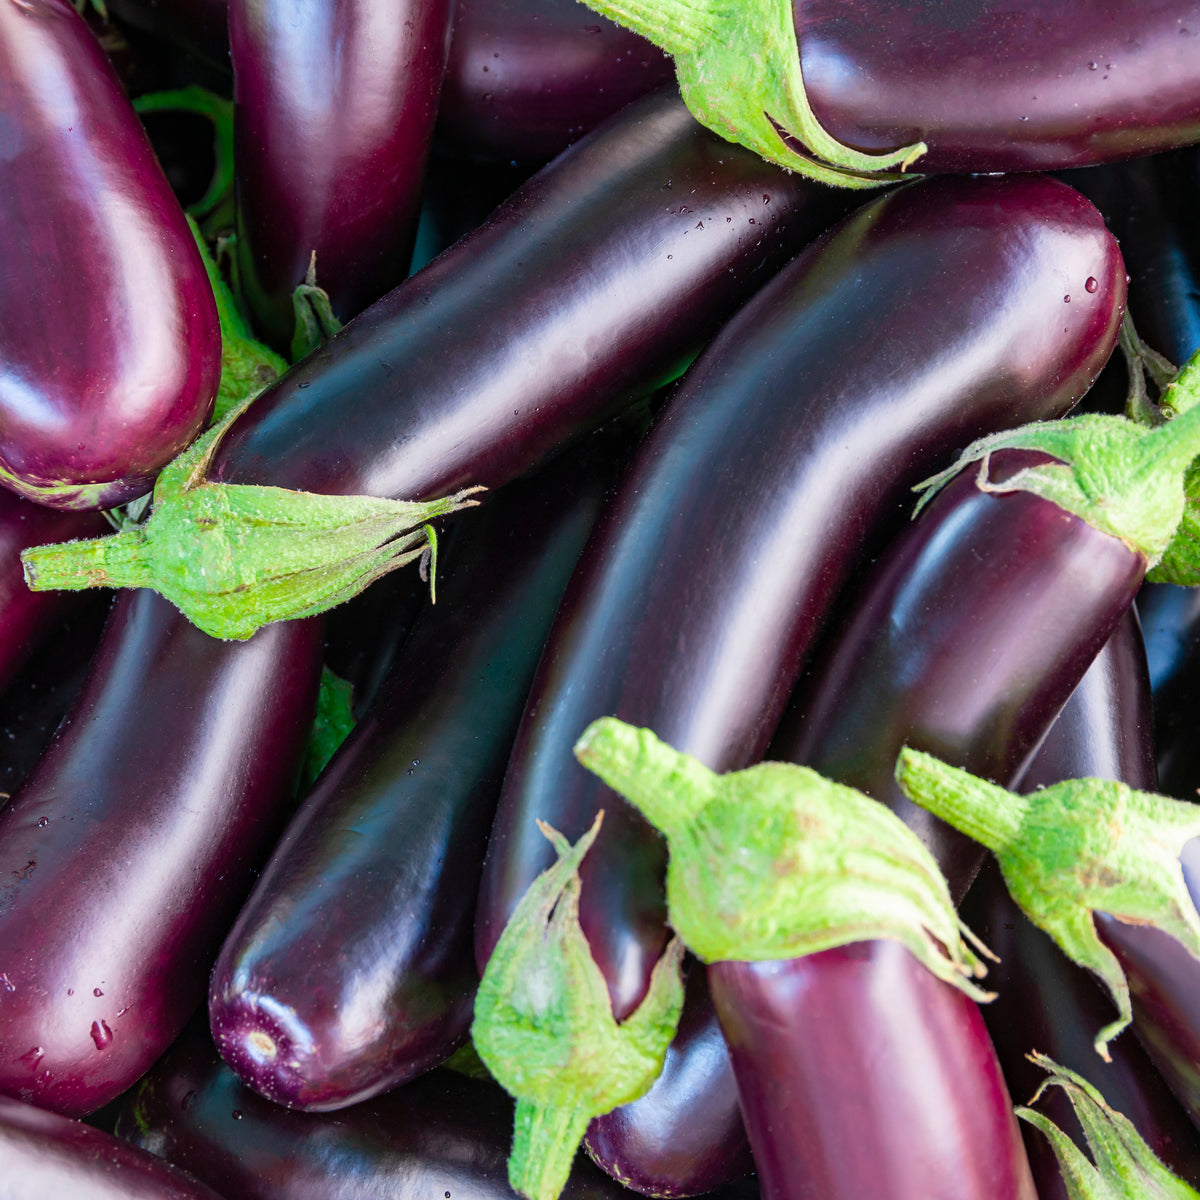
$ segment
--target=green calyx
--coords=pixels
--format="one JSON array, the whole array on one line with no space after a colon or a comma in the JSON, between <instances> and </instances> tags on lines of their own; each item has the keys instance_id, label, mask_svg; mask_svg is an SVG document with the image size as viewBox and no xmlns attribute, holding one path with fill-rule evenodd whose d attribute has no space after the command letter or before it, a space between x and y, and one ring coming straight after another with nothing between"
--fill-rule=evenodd
<instances>
[{"instance_id":1,"label":"green calyx","mask_svg":"<svg viewBox=\"0 0 1200 1200\"><path fill-rule=\"evenodd\" d=\"M591 724L575 746L576 757L638 809L668 840L667 900L670 923L690 950L704 962L790 959L853 942L882 938L900 941L933 973L978 1001L992 998L971 980L984 974L983 964L962 938L971 936L959 920L938 866L916 836L886 807L850 788L828 781L809 768L774 762L720 775L660 741L654 734L609 717Z\"/></svg>"},{"instance_id":2,"label":"green calyx","mask_svg":"<svg viewBox=\"0 0 1200 1200\"><path fill-rule=\"evenodd\" d=\"M326 665L322 669L317 702L317 710L306 746L300 774L299 794L306 793L356 725L353 709L353 684L339 676Z\"/></svg>"},{"instance_id":3,"label":"green calyx","mask_svg":"<svg viewBox=\"0 0 1200 1200\"><path fill-rule=\"evenodd\" d=\"M1170 545L1184 512L1185 472L1200 451L1200 410L1197 406L1152 429L1119 416L1087 414L1056 421L1040 422L981 438L966 448L953 466L915 486L920 495L917 513L947 481L970 463L979 463L977 482L981 490L999 493L1025 491L1038 495L1122 541L1145 557L1150 568L1159 562ZM1060 461L1022 469L1001 483L989 478L989 457L1000 449L1040 450Z\"/></svg>"},{"instance_id":4,"label":"green calyx","mask_svg":"<svg viewBox=\"0 0 1200 1200\"><path fill-rule=\"evenodd\" d=\"M851 188L875 187L909 177L902 174L927 148L918 142L884 154L864 153L839 142L823 128L810 107L803 82L791 0L583 0L592 9L647 38L674 58L681 96L696 119L723 138L744 145L767 160L827 184ZM793 148L802 145L809 153Z\"/></svg>"},{"instance_id":5,"label":"green calyx","mask_svg":"<svg viewBox=\"0 0 1200 1200\"><path fill-rule=\"evenodd\" d=\"M1200 831L1200 806L1132 789L1115 781L1088 779L1067 781L1021 796L944 763L929 754L905 748L899 756L895 777L907 797L994 852L1012 898L1033 923L1047 933L1073 961L1095 973L1108 989L1118 1009L1118 1019L1099 1031L1094 1041L1098 1053L1108 1061L1107 1043L1127 1026L1132 1018L1129 985L1119 962L1095 932L1094 913L1103 911L1123 922L1153 926L1174 937L1200 959L1200 920L1185 884L1179 858L1183 845Z\"/></svg>"},{"instance_id":6,"label":"green calyx","mask_svg":"<svg viewBox=\"0 0 1200 1200\"><path fill-rule=\"evenodd\" d=\"M435 568L436 538L428 521L474 504L475 487L429 502L407 502L364 496L327 496L266 486L213 483L205 476L221 437L244 410L247 400L163 469L155 485L152 512L144 524L127 526L109 537L29 548L22 554L27 585L33 590L127 587L151 588L172 602L199 628L217 638L243 641L268 622L316 615L353 597L381 576L414 559Z\"/></svg>"},{"instance_id":7,"label":"green calyx","mask_svg":"<svg viewBox=\"0 0 1200 1200\"><path fill-rule=\"evenodd\" d=\"M1169 1171L1154 1154L1128 1118L1111 1108L1098 1090L1079 1075L1057 1064L1045 1055L1034 1053L1028 1058L1050 1074L1029 1103L1034 1105L1049 1087L1058 1086L1065 1092L1079 1121L1092 1156L1091 1162L1077 1145L1051 1121L1031 1107L1017 1107L1016 1115L1041 1131L1048 1138L1057 1157L1069 1200L1200 1200L1200 1194Z\"/></svg>"},{"instance_id":8,"label":"green calyx","mask_svg":"<svg viewBox=\"0 0 1200 1200\"><path fill-rule=\"evenodd\" d=\"M555 1200L565 1185L576 1150L591 1119L644 1095L660 1072L666 1051L677 1027L684 996L680 968L683 948L675 938L653 970L648 993L638 1009L619 1025L613 1017L608 989L579 924L580 864L599 831L602 814L573 848L558 832L540 824L560 858L534 881L512 915L495 948L479 985L471 1034L480 1059L496 1080L517 1099L509 1178L512 1188L532 1200Z\"/></svg>"}]
</instances>

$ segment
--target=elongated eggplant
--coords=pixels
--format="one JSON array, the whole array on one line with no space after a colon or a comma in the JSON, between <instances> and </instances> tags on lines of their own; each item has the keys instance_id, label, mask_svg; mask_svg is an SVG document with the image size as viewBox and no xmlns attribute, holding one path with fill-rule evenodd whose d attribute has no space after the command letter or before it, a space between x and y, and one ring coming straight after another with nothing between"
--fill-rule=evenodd
<instances>
[{"instance_id":1,"label":"elongated eggplant","mask_svg":"<svg viewBox=\"0 0 1200 1200\"><path fill-rule=\"evenodd\" d=\"M500 783L534 669L563 590L598 510L617 450L612 437L594 437L532 478L502 488L442 554L438 601L413 628L378 698L331 762L287 831L225 944L210 982L209 1011L214 1038L224 1058L249 1085L276 1102L311 1111L340 1109L403 1083L442 1061L467 1036L477 982L471 941L478 881Z\"/></svg>"},{"instance_id":2,"label":"elongated eggplant","mask_svg":"<svg viewBox=\"0 0 1200 1200\"><path fill-rule=\"evenodd\" d=\"M863 549L904 517L907 487L977 431L1063 411L1084 391L1111 350L1125 292L1119 256L1096 211L1052 180L1030 178L999 181L944 180L900 191L865 208L781 274L724 332L683 386L642 451L580 565L551 638L507 775L481 893L475 953L482 966L517 900L549 859L537 818L574 837L604 808L606 830L583 863L582 922L620 1019L638 1004L663 946L662 844L640 817L570 758L571 741L596 714L611 713L646 726L718 770L759 757L835 595ZM607 1143L625 1179L664 1189L666 1160L633 1168L620 1144L655 1145L628 1124L618 1137L589 1136L592 1151ZM711 1140L696 1135L695 1172L670 1184L675 1193L704 1191L716 1183L698 1165L711 1160ZM735 1098L727 1091L717 1126L736 1137ZM651 1126L687 1121L659 1114L647 1096L641 1110ZM734 1146L715 1160L736 1162ZM1032 371L1011 372L1018 357ZM897 412L911 400L911 419Z\"/></svg>"},{"instance_id":3,"label":"elongated eggplant","mask_svg":"<svg viewBox=\"0 0 1200 1200\"><path fill-rule=\"evenodd\" d=\"M4 169L0 194L0 410L0 482L53 508L99 508L117 504L149 491L157 470L191 441L209 416L220 376L220 341L216 310L203 264L176 200L113 71L83 20L67 0L33 0L0 8L0 104Z\"/></svg>"},{"instance_id":4,"label":"elongated eggplant","mask_svg":"<svg viewBox=\"0 0 1200 1200\"><path fill-rule=\"evenodd\" d=\"M999 996L982 1011L1012 1094L1023 1102L1035 1093L1043 1075L1026 1057L1034 1048L1087 1077L1116 1109L1130 1118L1157 1155L1177 1174L1195 1185L1200 1179L1200 1144L1196 1132L1137 1042L1126 1036L1111 1043L1112 1062L1105 1064L1093 1050L1092 1032L1112 1019L1112 1008L1086 972L1070 963L1046 936L1029 922L1011 900L993 863L988 863L963 906L963 916L1001 960L989 969L988 984ZM1083 678L1050 731L1021 782L1022 791L1082 777L1119 779L1140 790L1156 789L1149 678L1136 616L1131 608ZM1022 1128L1040 1200L1067 1200L1057 1161L1044 1136ZM1063 1129L1071 1130L1070 1105L1057 1092L1048 1094L1040 1106Z\"/></svg>"},{"instance_id":5,"label":"elongated eggplant","mask_svg":"<svg viewBox=\"0 0 1200 1200\"><path fill-rule=\"evenodd\" d=\"M316 254L316 281L328 293L335 316L347 321L402 280L407 272L425 167L449 43L452 0L408 0L403 4L355 0L298 7L290 0L230 0L229 33L235 88L235 152L240 280L251 309L270 340L286 347L293 331L292 291L305 280L312 254Z\"/></svg>"},{"instance_id":6,"label":"elongated eggplant","mask_svg":"<svg viewBox=\"0 0 1200 1200\"><path fill-rule=\"evenodd\" d=\"M670 58L646 40L596 14L576 0L459 0L438 117L437 141L451 151L470 157L541 162L551 157L627 103L674 78Z\"/></svg>"},{"instance_id":7,"label":"elongated eggplant","mask_svg":"<svg viewBox=\"0 0 1200 1200\"><path fill-rule=\"evenodd\" d=\"M336 1196L343 1200L367 1200L406 1195L442 1197L449 1191L453 1200L516 1200L506 1181L505 1160L511 1135L512 1104L496 1085L439 1070L392 1092L334 1114L296 1112L271 1103L244 1085L220 1059L202 1030L196 1025L129 1095L117 1124L118 1134L178 1165L238 1200L289 1200ZM586 1163L579 1163L564 1194L570 1200L616 1200L622 1190Z\"/></svg>"},{"instance_id":8,"label":"elongated eggplant","mask_svg":"<svg viewBox=\"0 0 1200 1200\"><path fill-rule=\"evenodd\" d=\"M4 1164L4 1194L16 1200L39 1197L69 1197L73 1200L221 1200L211 1188L149 1153L90 1126L5 1097L0 1097L0 1156Z\"/></svg>"},{"instance_id":9,"label":"elongated eggplant","mask_svg":"<svg viewBox=\"0 0 1200 1200\"><path fill-rule=\"evenodd\" d=\"M718 0L587 0L589 6L648 37L673 55L684 97L702 122L773 160L842 186L861 187L896 178L903 170L988 172L1050 169L1128 158L1194 142L1200 132L1200 80L1192 39L1200 35L1200 9L1194 0L1155 0L1140 7L1135 27L1120 0L1056 0L1054 4L1015 8L1006 0L982 0L967 7L917 0L866 3L862 0L751 0L733 10Z\"/></svg>"},{"instance_id":10,"label":"elongated eggplant","mask_svg":"<svg viewBox=\"0 0 1200 1200\"><path fill-rule=\"evenodd\" d=\"M124 596L114 609L80 701L21 790L0 811L0 1091L73 1116L97 1109L125 1090L161 1054L202 999L209 966L283 815L314 703L320 642L319 622L276 625L248 643L213 655L211 639L179 621L170 606L150 592Z\"/></svg>"}]
</instances>

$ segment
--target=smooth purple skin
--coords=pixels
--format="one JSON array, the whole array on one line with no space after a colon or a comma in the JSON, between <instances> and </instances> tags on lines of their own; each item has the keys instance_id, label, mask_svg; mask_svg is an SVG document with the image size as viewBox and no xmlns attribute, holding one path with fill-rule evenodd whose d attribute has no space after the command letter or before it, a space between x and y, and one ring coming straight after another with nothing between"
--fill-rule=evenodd
<instances>
[{"instance_id":1,"label":"smooth purple skin","mask_svg":"<svg viewBox=\"0 0 1200 1200\"><path fill-rule=\"evenodd\" d=\"M1046 1075L1025 1057L1034 1048L1092 1081L1113 1108L1127 1116L1169 1168L1195 1186L1200 1180L1200 1138L1135 1038L1127 1035L1110 1043L1111 1064L1096 1055L1092 1040L1096 1030L1116 1017L1115 1009L1090 973L1072 964L1044 933L1035 928L1014 905L993 862L988 862L963 905L963 917L999 957L999 964L989 965L988 987L1000 995L982 1010L1011 1092L1023 1102L1032 1096ZM1136 613L1130 608L1073 693L1020 782L1023 792L1070 778L1116 778L1139 790L1156 790L1149 675ZM1040 1200L1068 1200L1059 1165L1047 1139L1038 1131L1021 1126ZM1079 1130L1068 1100L1061 1089L1050 1089L1038 1105L1062 1130Z\"/></svg>"},{"instance_id":2,"label":"smooth purple skin","mask_svg":"<svg viewBox=\"0 0 1200 1200\"><path fill-rule=\"evenodd\" d=\"M320 777L279 844L223 947L209 985L209 1015L216 1046L245 1082L276 1102L309 1111L341 1109L406 1082L438 1064L467 1039L477 984L472 936L479 877L503 771L537 661L564 588L601 505L604 485L615 472L613 439L596 437L534 477L502 488L456 533L439 555L438 601L414 624L379 695Z\"/></svg>"},{"instance_id":3,"label":"smooth purple skin","mask_svg":"<svg viewBox=\"0 0 1200 1200\"><path fill-rule=\"evenodd\" d=\"M5 165L0 197L0 466L4 484L42 503L61 508L108 508L149 491L157 471L195 437L211 411L220 371L220 337L211 287L182 211L154 157L146 136L95 38L67 0L25 0L0 6L0 150Z\"/></svg>"},{"instance_id":4,"label":"smooth purple skin","mask_svg":"<svg viewBox=\"0 0 1200 1200\"><path fill-rule=\"evenodd\" d=\"M647 40L591 10L579 0L458 0L436 131L439 146L454 153L479 159L546 161L634 99L674 79L673 61Z\"/></svg>"},{"instance_id":5,"label":"smooth purple skin","mask_svg":"<svg viewBox=\"0 0 1200 1200\"><path fill-rule=\"evenodd\" d=\"M0 1091L69 1115L85 1115L117 1097L159 1057L203 998L210 963L282 819L314 706L321 631L319 622L282 622L235 646L215 642L183 621L169 604L151 592L122 594L111 616L80 701L22 788L0 811Z\"/></svg>"},{"instance_id":6,"label":"smooth purple skin","mask_svg":"<svg viewBox=\"0 0 1200 1200\"><path fill-rule=\"evenodd\" d=\"M693 962L688 969L684 1009L678 1031L667 1052L661 1073L644 1096L591 1121L583 1145L591 1159L610 1175L641 1194L669 1198L698 1195L755 1170L738 1101L729 1053L715 1015L703 965Z\"/></svg>"},{"instance_id":7,"label":"smooth purple skin","mask_svg":"<svg viewBox=\"0 0 1200 1200\"><path fill-rule=\"evenodd\" d=\"M111 531L111 527L101 514L54 510L31 502L5 490L0 490L0 690L4 689L41 640L50 633L72 605L71 594L60 592L33 592L26 586L20 552L31 546L97 536Z\"/></svg>"},{"instance_id":8,"label":"smooth purple skin","mask_svg":"<svg viewBox=\"0 0 1200 1200\"><path fill-rule=\"evenodd\" d=\"M1071 694L1133 600L1145 573L1145 559L1119 541L1030 493L984 493L976 485L976 466L963 471L889 548L886 559L863 581L846 618L805 683L772 746L772 756L805 764L890 806L936 856L956 899L964 895L983 859L984 849L907 799L894 781L895 761L903 746L923 750L1003 786L1018 778ZM999 480L1030 458L1029 452L1000 451L991 457L990 477Z\"/></svg>"},{"instance_id":9,"label":"smooth purple skin","mask_svg":"<svg viewBox=\"0 0 1200 1200\"><path fill-rule=\"evenodd\" d=\"M361 493L410 499L440 495L474 484L496 487L532 467L623 403L648 394L676 375L767 278L838 215L845 200L719 139L696 124L676 95L664 91L622 111L530 179L484 224L353 321L340 334L269 388L229 433L215 457L212 476L223 481L267 484L333 494Z\"/></svg>"},{"instance_id":10,"label":"smooth purple skin","mask_svg":"<svg viewBox=\"0 0 1200 1200\"><path fill-rule=\"evenodd\" d=\"M118 1134L197 1175L235 1200L393 1200L400 1196L439 1200L449 1191L453 1200L518 1200L507 1184L506 1160L512 1137L512 1102L496 1085L438 1070L396 1090L337 1113L306 1113L279 1107L246 1087L219 1057L198 1026L194 1026L126 1099L117 1123ZM563 1196L567 1200L618 1200L629 1195L579 1156Z\"/></svg>"},{"instance_id":11,"label":"smooth purple skin","mask_svg":"<svg viewBox=\"0 0 1200 1200\"><path fill-rule=\"evenodd\" d=\"M853 1200L885 1196L890 1200L1035 1200L1036 1195L1009 1096L977 1004L921 966L899 942L860 942L787 962L717 963L708 967L709 986L730 1051L764 1200Z\"/></svg>"},{"instance_id":12,"label":"smooth purple skin","mask_svg":"<svg viewBox=\"0 0 1200 1200\"><path fill-rule=\"evenodd\" d=\"M482 966L521 895L552 858L534 818L576 837L603 807L606 831L582 865L581 920L621 1020L640 1000L665 942L662 841L638 814L574 761L570 747L591 719L606 713L645 727L719 771L760 758L831 603L868 540L904 521L911 506L910 486L951 459L954 451L988 430L1063 413L1082 394L1111 351L1124 298L1124 274L1117 249L1096 211L1072 190L1040 176L1001 180L941 179L898 191L864 208L785 269L730 323L684 382L641 450L585 553L556 623L508 770L484 877L476 937L476 960Z\"/></svg>"},{"instance_id":13,"label":"smooth purple skin","mask_svg":"<svg viewBox=\"0 0 1200 1200\"><path fill-rule=\"evenodd\" d=\"M303 281L315 250L317 283L329 294L334 314L346 322L402 280L407 272L423 179L449 43L453 0L341 0L297 5L296 0L230 0L229 35L234 76L238 251L241 284L254 316L270 341L286 347L293 331L292 291Z\"/></svg>"},{"instance_id":14,"label":"smooth purple skin","mask_svg":"<svg viewBox=\"0 0 1200 1200\"><path fill-rule=\"evenodd\" d=\"M1017 0L794 0L793 8L805 88L816 117L835 138L863 150L882 151L924 139L930 149L912 168L924 172L985 172L1047 170L1143 156L1200 139L1200 4L1194 0L1144 0L1134 12L1124 0L1049 0L1033 5Z\"/></svg>"},{"instance_id":15,"label":"smooth purple skin","mask_svg":"<svg viewBox=\"0 0 1200 1200\"><path fill-rule=\"evenodd\" d=\"M63 1197L72 1200L221 1200L215 1191L157 1157L101 1130L7 1097L0 1097L0 1160L4 1165L3 1195L14 1199Z\"/></svg>"}]
</instances>

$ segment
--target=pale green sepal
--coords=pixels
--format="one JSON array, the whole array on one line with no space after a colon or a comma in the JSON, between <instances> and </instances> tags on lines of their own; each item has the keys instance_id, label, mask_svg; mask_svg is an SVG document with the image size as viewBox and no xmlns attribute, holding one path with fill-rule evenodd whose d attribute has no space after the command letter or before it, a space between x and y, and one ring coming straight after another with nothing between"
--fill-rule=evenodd
<instances>
[{"instance_id":1,"label":"pale green sepal","mask_svg":"<svg viewBox=\"0 0 1200 1200\"><path fill-rule=\"evenodd\" d=\"M318 693L317 709L307 742L301 772L299 789L302 794L306 793L357 723L353 711L353 684L338 675L327 666L323 666Z\"/></svg>"},{"instance_id":2,"label":"pale green sepal","mask_svg":"<svg viewBox=\"0 0 1200 1200\"><path fill-rule=\"evenodd\" d=\"M683 756L648 732L607 717L591 724L575 748L579 759L631 802L668 837L667 897L670 923L690 950L704 962L789 959L853 942L881 938L899 940L933 973L979 1001L991 998L970 980L985 973L981 962L963 940L964 932L937 864L916 836L886 807L852 789L828 781L810 769L785 763L768 763L718 776L699 765L681 766ZM655 812L667 812L668 820L659 826Z\"/></svg>"},{"instance_id":3,"label":"pale green sepal","mask_svg":"<svg viewBox=\"0 0 1200 1200\"><path fill-rule=\"evenodd\" d=\"M681 943L674 938L654 969L647 995L637 1010L620 1026L613 1017L608 989L579 924L579 865L599 831L602 814L573 848L555 831L540 825L560 857L533 882L506 925L485 970L476 996L472 1038L484 1066L518 1101L513 1150L508 1170L512 1187L534 1200L556 1200L589 1120L644 1095L658 1075L682 1010Z\"/></svg>"},{"instance_id":4,"label":"pale green sepal","mask_svg":"<svg viewBox=\"0 0 1200 1200\"><path fill-rule=\"evenodd\" d=\"M767 160L827 184L851 188L875 187L907 177L901 173L927 150L920 141L883 154L865 153L839 142L820 125L805 94L791 0L584 0L592 9L641 34L674 57L681 95L696 119L723 138L744 145ZM791 141L806 147L809 155L792 148Z\"/></svg>"},{"instance_id":5,"label":"pale green sepal","mask_svg":"<svg viewBox=\"0 0 1200 1200\"><path fill-rule=\"evenodd\" d=\"M1089 1161L1069 1137L1043 1115L1028 1107L1017 1107L1017 1115L1043 1132L1050 1140L1059 1163L1069 1200L1200 1200L1200 1194L1169 1171L1155 1155L1128 1118L1110 1107L1096 1088L1079 1075L1059 1065L1043 1054L1029 1054L1030 1060L1050 1074L1030 1102L1035 1104L1048 1087L1057 1086L1065 1091L1082 1128L1094 1162Z\"/></svg>"},{"instance_id":6,"label":"pale green sepal","mask_svg":"<svg viewBox=\"0 0 1200 1200\"><path fill-rule=\"evenodd\" d=\"M252 396L163 469L156 483L152 513L145 523L107 538L34 547L22 552L26 581L31 590L80 589L95 587L150 587L172 602L199 628L217 638L242 641L272 621L314 616L351 598L385 574L410 561L426 558L429 520L476 504L474 487L429 502L408 502L365 496L328 496L265 486L213 483L204 478L221 436L249 403Z\"/></svg>"},{"instance_id":7,"label":"pale green sepal","mask_svg":"<svg viewBox=\"0 0 1200 1200\"><path fill-rule=\"evenodd\" d=\"M1154 383L1157 393L1164 398L1166 389L1177 379L1178 368L1141 339L1134 326L1131 315L1126 308L1119 329L1118 344L1125 362L1129 385L1124 414L1136 423L1152 427L1162 424L1167 417L1150 398L1147 379Z\"/></svg>"},{"instance_id":8,"label":"pale green sepal","mask_svg":"<svg viewBox=\"0 0 1200 1200\"><path fill-rule=\"evenodd\" d=\"M1184 843L1200 833L1200 806L1132 789L1116 781L1083 779L1062 782L1013 799L1019 816L1007 836L984 841L995 854L1012 898L1033 923L1049 935L1072 960L1095 973L1107 987L1118 1009L1118 1019L1102 1029L1095 1038L1096 1051L1108 1061L1107 1043L1131 1022L1129 985L1116 957L1097 936L1093 914L1101 911L1127 923L1154 926L1181 942L1192 955L1200 959L1200 920L1185 884L1179 858ZM967 834L988 824L1000 790L927 754L905 748L899 756L895 778L908 798Z\"/></svg>"},{"instance_id":9,"label":"pale green sepal","mask_svg":"<svg viewBox=\"0 0 1200 1200\"><path fill-rule=\"evenodd\" d=\"M914 487L921 494L916 513L951 478L969 464L979 462L977 484L982 491L1001 493L1025 491L1038 495L1126 543L1154 566L1168 548L1184 511L1184 473L1200 451L1200 406L1151 429L1119 416L1086 414L1057 421L1035 423L983 437L966 448L954 465ZM1061 461L1022 469L1000 483L989 478L989 457L998 450L1011 448L1039 450Z\"/></svg>"},{"instance_id":10,"label":"pale green sepal","mask_svg":"<svg viewBox=\"0 0 1200 1200\"><path fill-rule=\"evenodd\" d=\"M287 369L287 364L281 357L251 336L248 326L214 260L205 239L190 215L187 220L205 267L217 307L222 342L220 383L214 406L212 424L219 424L231 411L248 403Z\"/></svg>"},{"instance_id":11,"label":"pale green sepal","mask_svg":"<svg viewBox=\"0 0 1200 1200\"><path fill-rule=\"evenodd\" d=\"M294 318L294 328L290 348L291 360L296 363L323 345L341 330L342 323L333 312L329 294L316 283L316 254L315 249L311 255L305 280L294 289L292 297Z\"/></svg>"}]
</instances>

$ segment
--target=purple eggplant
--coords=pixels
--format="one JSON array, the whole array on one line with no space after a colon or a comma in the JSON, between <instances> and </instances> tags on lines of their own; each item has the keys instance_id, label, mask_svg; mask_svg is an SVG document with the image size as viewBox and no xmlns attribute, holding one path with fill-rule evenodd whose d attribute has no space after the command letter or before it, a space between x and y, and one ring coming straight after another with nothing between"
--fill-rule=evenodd
<instances>
[{"instance_id":1,"label":"purple eggplant","mask_svg":"<svg viewBox=\"0 0 1200 1200\"><path fill-rule=\"evenodd\" d=\"M4 1195L13 1199L63 1197L72 1200L221 1200L214 1190L160 1158L90 1126L5 1097L0 1097L0 1159L4 1164Z\"/></svg>"},{"instance_id":2,"label":"purple eggplant","mask_svg":"<svg viewBox=\"0 0 1200 1200\"><path fill-rule=\"evenodd\" d=\"M97 1109L129 1087L164 1050L202 999L210 963L283 816L315 698L320 625L311 621L275 625L258 638L214 656L210 639L179 621L170 606L149 592L122 597L112 613L82 697L21 790L0 811L0 1091L73 1116Z\"/></svg>"},{"instance_id":3,"label":"purple eggplant","mask_svg":"<svg viewBox=\"0 0 1200 1200\"><path fill-rule=\"evenodd\" d=\"M240 281L253 313L271 342L287 345L293 332L293 290L304 281L314 253L317 284L328 294L335 316L347 321L401 281L407 272L422 184L448 47L453 7L451 0L407 0L402 4L372 0L341 0L298 7L290 0L230 0L229 33L235 85L235 153Z\"/></svg>"},{"instance_id":4,"label":"purple eggplant","mask_svg":"<svg viewBox=\"0 0 1200 1200\"><path fill-rule=\"evenodd\" d=\"M1011 900L993 863L988 863L966 899L962 915L1000 958L989 970L988 984L999 996L982 1010L1011 1092L1022 1101L1033 1095L1044 1075L1026 1057L1034 1048L1087 1077L1116 1109L1129 1117L1167 1167L1194 1185L1200 1181L1200 1144L1196 1132L1135 1039L1122 1037L1111 1044L1112 1062L1106 1065L1093 1051L1092 1032L1112 1018L1112 1008L1087 973L1069 962L1048 937L1029 922ZM1152 790L1156 787L1149 678L1136 615L1131 608L1071 696L1021 781L1022 791L1082 777L1119 779L1138 789ZM1023 1129L1040 1200L1067 1200L1056 1158L1044 1136ZM1062 1129L1071 1129L1070 1106L1058 1092L1050 1092L1042 1107Z\"/></svg>"},{"instance_id":5,"label":"purple eggplant","mask_svg":"<svg viewBox=\"0 0 1200 1200\"><path fill-rule=\"evenodd\" d=\"M311 1111L337 1110L404 1083L440 1062L467 1037L477 982L472 947L475 898L495 801L521 710L551 620L597 511L615 458L613 438L591 438L581 452L563 456L536 476L502 488L441 554L438 603L413 627L377 700L333 759L287 831L223 948L210 982L209 1011L214 1038L224 1058L250 1086L276 1102Z\"/></svg>"},{"instance_id":6,"label":"purple eggplant","mask_svg":"<svg viewBox=\"0 0 1200 1200\"><path fill-rule=\"evenodd\" d=\"M210 414L220 372L220 339L215 305L202 262L179 206L153 155L148 139L97 42L68 0L30 0L0 8L0 104L4 169L0 206L0 482L45 505L76 509L113 506L149 491L157 470L192 440Z\"/></svg>"},{"instance_id":7,"label":"purple eggplant","mask_svg":"<svg viewBox=\"0 0 1200 1200\"><path fill-rule=\"evenodd\" d=\"M594 13L578 0L459 0L438 116L437 141L447 149L470 158L533 161L547 160L627 103L674 78L670 59L659 49L637 35Z\"/></svg>"},{"instance_id":8,"label":"purple eggplant","mask_svg":"<svg viewBox=\"0 0 1200 1200\"><path fill-rule=\"evenodd\" d=\"M717 770L761 756L801 664L857 556L905 516L907 487L976 433L1027 417L1060 414L1083 393L1111 350L1125 293L1119 256L1096 211L1071 190L1041 177L999 181L944 180L899 191L865 208L789 267L732 322L694 370L643 448L585 555L559 616L507 774L484 878L475 950L482 966L515 904L552 853L534 823L539 817L573 838L604 808L606 830L583 863L582 925L607 980L618 1020L637 1006L666 940L662 895L663 846L644 821L571 759L571 740L600 712L646 725ZM609 1145L623 1177L662 1190L673 1148L635 1170L621 1146L631 1138L652 1149L623 1114L599 1119L626 1124L619 1137L592 1132L591 1149ZM718 1155L697 1129L695 1169L669 1186L677 1195L714 1186L701 1162L737 1162L736 1143ZM704 1107L724 1114L713 1127L736 1134L734 1095ZM657 1112L652 1092L638 1107L651 1128L687 1121ZM1063 304L1065 281L1075 280L1076 302ZM1032 372L1011 372L1018 357Z\"/></svg>"},{"instance_id":9,"label":"purple eggplant","mask_svg":"<svg viewBox=\"0 0 1200 1200\"><path fill-rule=\"evenodd\" d=\"M453 1200L517 1200L506 1181L505 1162L512 1126L512 1102L493 1084L439 1070L394 1091L335 1114L295 1112L272 1104L244 1085L220 1059L200 1028L193 1028L128 1096L117 1124L118 1134L184 1168L236 1200L377 1200L400 1196L443 1197L448 1190ZM570 1200L618 1200L621 1188L581 1162L564 1194Z\"/></svg>"}]
</instances>

